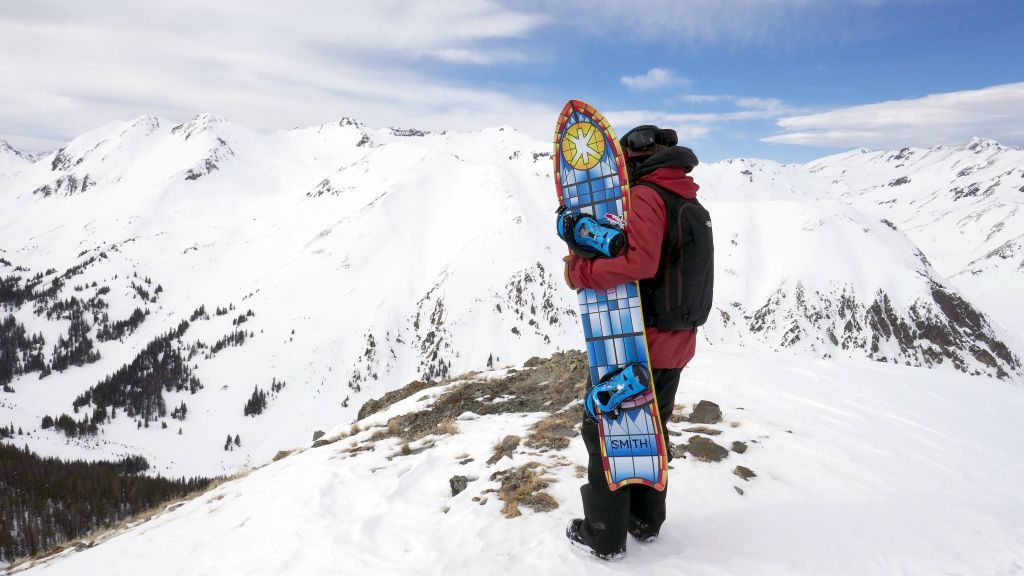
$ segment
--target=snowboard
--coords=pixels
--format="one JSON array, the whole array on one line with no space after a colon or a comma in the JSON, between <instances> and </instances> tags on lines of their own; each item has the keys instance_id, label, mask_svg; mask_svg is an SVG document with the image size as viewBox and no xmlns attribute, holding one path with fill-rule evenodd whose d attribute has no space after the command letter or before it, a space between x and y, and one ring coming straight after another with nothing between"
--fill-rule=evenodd
<instances>
[{"instance_id":1,"label":"snowboard","mask_svg":"<svg viewBox=\"0 0 1024 576\"><path fill-rule=\"evenodd\" d=\"M628 221L630 194L623 153L609 123L595 108L579 100L569 100L559 115L554 134L554 177L560 205L575 213L585 213L599 219L611 214ZM602 459L609 488L614 491L625 485L642 484L661 490L665 489L667 474L667 452L652 382L645 391L623 401L615 411L608 413L597 411ZM650 369L638 284L632 281L606 290L578 289L579 310L588 355L591 383L596 385L606 374L635 361Z\"/></svg>"}]
</instances>

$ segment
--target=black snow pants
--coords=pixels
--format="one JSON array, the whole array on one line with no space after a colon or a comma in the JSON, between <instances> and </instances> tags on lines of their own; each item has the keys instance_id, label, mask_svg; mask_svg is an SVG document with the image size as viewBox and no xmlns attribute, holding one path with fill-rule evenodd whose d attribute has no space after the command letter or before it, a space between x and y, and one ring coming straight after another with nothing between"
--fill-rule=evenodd
<instances>
[{"instance_id":1,"label":"black snow pants","mask_svg":"<svg viewBox=\"0 0 1024 576\"><path fill-rule=\"evenodd\" d=\"M666 517L666 491L658 491L645 485L627 485L613 492L609 490L601 456L598 423L584 409L581 433L589 454L588 473L588 483L580 487L585 517L582 529L582 538L598 554L612 554L626 550L627 530L631 519L648 527L648 532L657 534ZM667 424L672 413L680 375L682 368L670 369L654 369L652 373L664 437L668 445Z\"/></svg>"}]
</instances>

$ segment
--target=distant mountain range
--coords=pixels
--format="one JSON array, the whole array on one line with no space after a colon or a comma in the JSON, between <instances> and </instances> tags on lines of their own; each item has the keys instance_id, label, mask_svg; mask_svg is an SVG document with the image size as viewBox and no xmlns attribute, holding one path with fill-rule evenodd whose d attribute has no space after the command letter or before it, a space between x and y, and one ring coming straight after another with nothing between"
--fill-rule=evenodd
<instances>
[{"instance_id":1,"label":"distant mountain range","mask_svg":"<svg viewBox=\"0 0 1024 576\"><path fill-rule=\"evenodd\" d=\"M280 449L351 417L364 401L415 379L438 379L581 346L574 296L561 282L562 245L552 231L555 196L551 176L551 146L506 127L463 133L371 128L350 120L264 135L207 114L178 125L150 116L104 126L37 160L0 143L0 348L10 369L0 396L0 422L25 432L17 441L43 454L91 458L143 454L158 473L213 475L267 460ZM744 158L699 166L694 175L714 219L716 246L716 310L702 334L702 343L788 351L816 358L852 357L1020 380L1022 259L1024 151L981 139L960 146L880 152L854 151L798 166Z\"/></svg>"}]
</instances>

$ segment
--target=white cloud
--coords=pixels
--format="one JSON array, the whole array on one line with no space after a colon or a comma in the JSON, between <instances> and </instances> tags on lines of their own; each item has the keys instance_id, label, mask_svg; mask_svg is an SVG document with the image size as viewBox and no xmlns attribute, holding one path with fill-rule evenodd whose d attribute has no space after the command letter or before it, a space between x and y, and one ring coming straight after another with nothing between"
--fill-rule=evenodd
<instances>
[{"instance_id":1,"label":"white cloud","mask_svg":"<svg viewBox=\"0 0 1024 576\"><path fill-rule=\"evenodd\" d=\"M521 62L527 59L525 55L520 53L503 51L493 51L449 48L445 49L426 52L427 56L448 62L459 63L466 63L484 65L509 62Z\"/></svg>"},{"instance_id":2,"label":"white cloud","mask_svg":"<svg viewBox=\"0 0 1024 576\"><path fill-rule=\"evenodd\" d=\"M807 17L829 13L823 5L866 6L874 2L937 1L921 0L651 0L642 11L627 2L604 0L443 0L416 2L405 0L294 0L286 6L270 0L143 2L128 0L70 2L63 0L7 0L0 21L0 136L29 151L58 146L69 138L105 122L151 113L181 121L199 112L212 112L261 131L317 124L348 114L374 126L403 125L426 128L473 129L486 125L510 124L545 139L561 102L540 101L544 87L523 85L518 97L487 84L459 81L459 71L547 57L545 34L575 34L583 44L612 29L644 31L625 38L626 43L647 44L671 39L740 42L781 35ZM691 95L682 98L689 103L730 102L737 110L714 114L665 116L698 138L717 123L774 118L789 112L778 100ZM637 90L689 83L664 67L635 76L624 76L621 83ZM586 7L587 19L565 18Z\"/></svg>"},{"instance_id":3,"label":"white cloud","mask_svg":"<svg viewBox=\"0 0 1024 576\"><path fill-rule=\"evenodd\" d=\"M680 138L681 143L698 141L707 137L715 130L724 125L745 122L770 120L797 111L776 98L740 97L729 95L712 95L688 94L676 99L691 104L705 104L726 102L732 104L735 108L729 111L698 113L692 112L682 113L660 110L629 110L609 111L604 113L618 129L627 130L634 126L645 124L654 124L662 127L675 129Z\"/></svg>"},{"instance_id":4,"label":"white cloud","mask_svg":"<svg viewBox=\"0 0 1024 576\"><path fill-rule=\"evenodd\" d=\"M761 117L767 117L781 115L790 111L779 98L740 97L726 94L719 95L697 94L687 94L676 99L689 104L710 104L724 102L729 102L741 109L767 112Z\"/></svg>"},{"instance_id":5,"label":"white cloud","mask_svg":"<svg viewBox=\"0 0 1024 576\"><path fill-rule=\"evenodd\" d=\"M936 94L914 99L898 100L844 108L821 113L786 117L777 123L786 133L764 138L765 142L831 147L869 147L886 148L912 145L925 147L940 144L952 144L962 142L974 136L991 138L1010 144L1024 144L1024 83L1015 83L974 90Z\"/></svg>"},{"instance_id":6,"label":"white cloud","mask_svg":"<svg viewBox=\"0 0 1024 576\"><path fill-rule=\"evenodd\" d=\"M37 1L5 3L0 27L0 136L28 149L59 145L65 140L107 121L128 119L147 112L182 121L199 112L212 112L256 129L269 130L316 124L349 114L373 125L411 125L426 128L472 129L485 125L514 124L536 134L548 134L558 106L533 102L429 73L425 62L480 66L523 59L520 40L547 23L547 17L501 6L496 0L440 0L435 2L296 0L285 5L259 0L144 2L113 0L90 2Z\"/></svg>"},{"instance_id":7,"label":"white cloud","mask_svg":"<svg viewBox=\"0 0 1024 576\"><path fill-rule=\"evenodd\" d=\"M644 91L670 86L689 83L686 79L679 77L671 70L656 67L641 75L633 76L623 76L619 79L628 89Z\"/></svg>"}]
</instances>

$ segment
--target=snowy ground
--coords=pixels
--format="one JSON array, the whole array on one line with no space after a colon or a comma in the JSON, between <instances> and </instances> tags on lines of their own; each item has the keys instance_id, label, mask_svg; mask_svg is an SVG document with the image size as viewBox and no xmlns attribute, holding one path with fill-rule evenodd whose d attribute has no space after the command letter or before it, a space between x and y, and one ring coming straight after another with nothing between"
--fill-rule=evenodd
<instances>
[{"instance_id":1,"label":"snowy ground","mask_svg":"<svg viewBox=\"0 0 1024 576\"><path fill-rule=\"evenodd\" d=\"M457 435L434 437L435 447L403 457L397 440L380 440L372 451L351 452L392 416L427 406L441 391L429 388L361 422L364 431L329 445L293 454L89 549L36 565L29 574L218 574L561 574L639 573L705 575L936 575L1024 575L1024 493L1024 430L1016 419L1024 410L1024 387L992 379L857 360L816 360L784 354L718 346L704 347L684 374L677 403L690 407L702 398L720 403L725 417L715 441L724 446L742 440L750 448L719 463L675 459L670 474L669 518L659 542L645 546L630 540L627 559L610 566L569 552L563 534L565 522L581 514L576 466L585 462L581 439L575 437L567 450L541 453L523 447L491 467L485 463L496 441L508 434L523 434L543 413L460 417ZM498 485L491 473L533 460L556 480L547 491L561 503L557 510L505 519L495 495L481 493ZM451 497L448 479L457 473L477 478L459 496ZM752 469L758 476L745 482L732 474L738 464ZM349 423L327 434L348 434Z\"/></svg>"}]
</instances>

